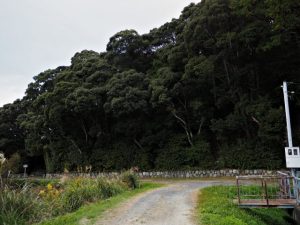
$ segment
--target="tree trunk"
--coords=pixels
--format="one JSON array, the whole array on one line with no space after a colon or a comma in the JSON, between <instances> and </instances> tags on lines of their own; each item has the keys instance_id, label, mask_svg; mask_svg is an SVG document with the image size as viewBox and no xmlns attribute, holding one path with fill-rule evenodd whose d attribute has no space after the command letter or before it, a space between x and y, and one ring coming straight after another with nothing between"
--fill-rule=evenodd
<instances>
[{"instance_id":1,"label":"tree trunk","mask_svg":"<svg viewBox=\"0 0 300 225\"><path fill-rule=\"evenodd\" d=\"M227 81L229 86L230 84L230 80L228 68L227 64L224 58L223 61L223 62L225 70L227 77Z\"/></svg>"},{"instance_id":2,"label":"tree trunk","mask_svg":"<svg viewBox=\"0 0 300 225\"><path fill-rule=\"evenodd\" d=\"M201 122L200 122L198 130L197 135L200 136L203 124L204 124L205 120L205 119L203 116L201 119Z\"/></svg>"},{"instance_id":3,"label":"tree trunk","mask_svg":"<svg viewBox=\"0 0 300 225\"><path fill-rule=\"evenodd\" d=\"M88 136L84 123L82 119L80 119L81 123L81 126L83 131L85 135L85 140L87 144L88 142Z\"/></svg>"},{"instance_id":4,"label":"tree trunk","mask_svg":"<svg viewBox=\"0 0 300 225\"><path fill-rule=\"evenodd\" d=\"M193 146L194 146L193 141L193 135L189 127L186 122L175 113L175 110L173 110L172 113L173 116L178 120L185 131L186 133L187 139L190 145Z\"/></svg>"},{"instance_id":5,"label":"tree trunk","mask_svg":"<svg viewBox=\"0 0 300 225\"><path fill-rule=\"evenodd\" d=\"M141 144L135 139L134 138L134 143L143 151L144 150Z\"/></svg>"}]
</instances>

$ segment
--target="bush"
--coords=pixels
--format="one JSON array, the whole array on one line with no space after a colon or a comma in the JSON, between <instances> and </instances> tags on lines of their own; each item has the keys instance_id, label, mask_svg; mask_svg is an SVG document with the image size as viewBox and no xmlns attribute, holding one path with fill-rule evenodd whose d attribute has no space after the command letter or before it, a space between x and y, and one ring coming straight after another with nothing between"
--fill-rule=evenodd
<instances>
[{"instance_id":1,"label":"bush","mask_svg":"<svg viewBox=\"0 0 300 225\"><path fill-rule=\"evenodd\" d=\"M124 191L125 187L119 181L115 180L111 181L106 179L97 179L77 178L70 181L66 183L64 192L62 194L62 201L66 208L69 212L77 209L85 203L88 202L92 202L101 199L105 199L111 197L120 193Z\"/></svg>"},{"instance_id":2,"label":"bush","mask_svg":"<svg viewBox=\"0 0 300 225\"><path fill-rule=\"evenodd\" d=\"M97 186L100 191L100 198L102 199L106 199L113 196L118 194L122 192L127 188L125 187L124 186L124 185L116 180L115 181L111 181L104 179L97 179Z\"/></svg>"},{"instance_id":3,"label":"bush","mask_svg":"<svg viewBox=\"0 0 300 225\"><path fill-rule=\"evenodd\" d=\"M226 168L249 169L255 169L257 168L273 170L281 168L282 162L279 155L266 148L262 146L257 146L259 142L255 138L252 142L239 139L234 144L228 145L224 144L221 149L219 153L219 168ZM256 157L259 153L260 157Z\"/></svg>"},{"instance_id":4,"label":"bush","mask_svg":"<svg viewBox=\"0 0 300 225\"><path fill-rule=\"evenodd\" d=\"M99 195L97 191L97 187L95 182L93 182L89 179L79 178L75 178L77 179L73 179L66 183L65 188L65 189L62 195L62 199L63 205L65 205L67 211L69 212L77 209L86 202L90 202L96 200Z\"/></svg>"},{"instance_id":5,"label":"bush","mask_svg":"<svg viewBox=\"0 0 300 225\"><path fill-rule=\"evenodd\" d=\"M30 222L38 221L42 215L48 211L44 210L45 206L32 191L29 190L28 186L19 191L6 189L1 191L0 196L0 224L15 225L13 224L20 225L24 224L29 221Z\"/></svg>"},{"instance_id":6,"label":"bush","mask_svg":"<svg viewBox=\"0 0 300 225\"><path fill-rule=\"evenodd\" d=\"M77 209L87 202L94 202L102 199L106 199L121 193L128 189L137 187L138 183L134 174L127 173L122 175L123 179L116 179L112 180L102 178L97 179L83 178L70 179L63 184L59 184L57 180L27 180L32 185L28 185L24 179L16 179L11 181L10 187L15 187L15 190L8 189L8 187L0 192L0 224L7 225L21 225L36 222L69 212L71 212Z\"/></svg>"},{"instance_id":7,"label":"bush","mask_svg":"<svg viewBox=\"0 0 300 225\"><path fill-rule=\"evenodd\" d=\"M210 147L209 143L204 140L200 138L194 140L194 146L192 146L188 143L185 135L174 135L168 142L164 148L160 150L155 163L156 168L163 170L183 170L181 169L188 170L197 168L206 169L210 169L214 168L214 159Z\"/></svg>"},{"instance_id":8,"label":"bush","mask_svg":"<svg viewBox=\"0 0 300 225\"><path fill-rule=\"evenodd\" d=\"M123 181L129 188L134 189L139 187L139 181L137 175L130 171L128 171L121 174L122 183Z\"/></svg>"},{"instance_id":9,"label":"bush","mask_svg":"<svg viewBox=\"0 0 300 225\"><path fill-rule=\"evenodd\" d=\"M15 153L8 159L7 164L7 169L11 171L12 173L16 173L19 172L21 164L21 156L17 153Z\"/></svg>"}]
</instances>

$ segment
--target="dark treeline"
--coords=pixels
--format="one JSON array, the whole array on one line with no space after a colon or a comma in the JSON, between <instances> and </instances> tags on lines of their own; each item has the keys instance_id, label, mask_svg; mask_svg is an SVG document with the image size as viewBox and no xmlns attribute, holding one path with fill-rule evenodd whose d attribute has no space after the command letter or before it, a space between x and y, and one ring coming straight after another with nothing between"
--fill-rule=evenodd
<instances>
[{"instance_id":1,"label":"dark treeline","mask_svg":"<svg viewBox=\"0 0 300 225\"><path fill-rule=\"evenodd\" d=\"M30 83L23 98L0 108L0 149L8 157L15 153L19 153L23 161L36 169L44 167L49 171L75 170L79 166L92 165L94 170L117 170L137 166L144 170L159 169L216 168L279 168L284 166L284 147L286 143L284 110L281 86L283 80L300 82L300 0L265 0L257 1L235 0L203 0L198 4L192 4L186 7L179 18L152 30L147 34L139 35L135 30L124 30L110 38L106 52L100 53L85 50L74 55L69 66L63 66L43 72L34 77L34 82ZM296 144L299 144L300 124L300 85L290 85L289 88L295 92L291 99L293 129Z\"/></svg>"}]
</instances>

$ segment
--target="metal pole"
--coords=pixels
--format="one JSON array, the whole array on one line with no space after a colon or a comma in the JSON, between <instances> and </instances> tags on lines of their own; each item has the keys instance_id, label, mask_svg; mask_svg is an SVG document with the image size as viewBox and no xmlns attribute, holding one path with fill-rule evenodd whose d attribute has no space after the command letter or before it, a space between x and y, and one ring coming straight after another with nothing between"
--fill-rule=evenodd
<instances>
[{"instance_id":1,"label":"metal pole","mask_svg":"<svg viewBox=\"0 0 300 225\"><path fill-rule=\"evenodd\" d=\"M288 90L287 83L285 80L283 83L282 89L283 88L284 101L285 105L286 121L287 129L288 143L288 147L293 147L292 134L290 116L289 103L288 94ZM295 179L296 175L296 171L298 171L294 168L291 168L291 174L293 178L293 196L297 198L298 198L298 196Z\"/></svg>"},{"instance_id":2,"label":"metal pole","mask_svg":"<svg viewBox=\"0 0 300 225\"><path fill-rule=\"evenodd\" d=\"M285 80L283 83L283 91L285 107L286 119L287 130L288 142L288 147L293 147L292 136L291 124L290 117L289 103L288 94L287 83Z\"/></svg>"}]
</instances>

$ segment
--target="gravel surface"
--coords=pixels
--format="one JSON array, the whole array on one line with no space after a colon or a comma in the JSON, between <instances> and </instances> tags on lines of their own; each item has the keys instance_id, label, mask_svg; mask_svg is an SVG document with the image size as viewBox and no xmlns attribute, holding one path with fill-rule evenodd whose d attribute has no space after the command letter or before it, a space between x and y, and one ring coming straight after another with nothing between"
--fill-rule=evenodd
<instances>
[{"instance_id":1,"label":"gravel surface","mask_svg":"<svg viewBox=\"0 0 300 225\"><path fill-rule=\"evenodd\" d=\"M194 211L196 207L198 190L204 187L215 185L234 184L229 181L192 181L186 182L168 182L167 186L144 193L125 202L118 207L107 212L103 215L102 219L96 222L97 225L192 225L196 224L194 216Z\"/></svg>"}]
</instances>

